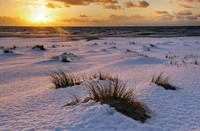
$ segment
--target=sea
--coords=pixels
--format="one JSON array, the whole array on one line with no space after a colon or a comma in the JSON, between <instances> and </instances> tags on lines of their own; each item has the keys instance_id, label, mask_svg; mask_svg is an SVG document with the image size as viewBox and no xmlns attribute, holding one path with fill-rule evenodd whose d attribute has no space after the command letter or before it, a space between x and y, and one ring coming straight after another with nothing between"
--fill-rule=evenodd
<instances>
[{"instance_id":1,"label":"sea","mask_svg":"<svg viewBox=\"0 0 200 131\"><path fill-rule=\"evenodd\" d=\"M108 37L179 37L196 36L200 36L200 26L165 26L161 27L157 26L151 27L153 26L137 27L130 27L126 26L122 27L25 27L5 26L0 26L0 37L19 37L36 38L57 37L64 37L72 39L83 38L91 38Z\"/></svg>"}]
</instances>

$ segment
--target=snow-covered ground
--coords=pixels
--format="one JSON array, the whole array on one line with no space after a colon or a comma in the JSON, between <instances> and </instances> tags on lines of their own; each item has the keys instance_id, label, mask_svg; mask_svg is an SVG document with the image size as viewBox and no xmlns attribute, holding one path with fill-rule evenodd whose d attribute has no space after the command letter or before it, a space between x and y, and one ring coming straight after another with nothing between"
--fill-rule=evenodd
<instances>
[{"instance_id":1,"label":"snow-covered ground","mask_svg":"<svg viewBox=\"0 0 200 131\"><path fill-rule=\"evenodd\" d=\"M113 130L123 131L200 131L200 41L200 37L177 37L175 38L102 38L98 40L88 41L83 40L77 41L66 42L59 38L0 38L0 47L9 48L15 45L17 48L11 51L14 53L3 53L4 49L0 49L0 131L9 130L54 130L58 131L62 130L75 131L115 131ZM106 72L112 75L117 75L123 80L128 82L127 88L134 88L136 97L151 110L147 113L152 117L144 123L134 120L123 115L107 105L101 105L92 101L72 106L64 106L73 99L74 95L83 98L88 97L88 89L83 85L76 86L60 89L52 89L52 84L49 78L49 74L60 69L66 72L71 72L85 74L91 74L94 72ZM164 72L164 76L169 76L171 83L180 89L174 91L168 90L151 83L152 76ZM70 52L74 54L70 59L71 63L64 63L59 60L54 60L55 56L62 56L64 52ZM32 50L31 48L38 44L44 45L47 50L45 51Z\"/></svg>"}]
</instances>

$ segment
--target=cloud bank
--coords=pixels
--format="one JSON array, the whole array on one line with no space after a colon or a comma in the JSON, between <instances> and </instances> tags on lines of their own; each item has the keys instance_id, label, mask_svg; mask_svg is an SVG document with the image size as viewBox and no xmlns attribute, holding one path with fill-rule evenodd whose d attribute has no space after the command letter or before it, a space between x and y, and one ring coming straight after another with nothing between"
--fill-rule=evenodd
<instances>
[{"instance_id":1,"label":"cloud bank","mask_svg":"<svg viewBox=\"0 0 200 131\"><path fill-rule=\"evenodd\" d=\"M138 1L137 5L136 3L135 5L132 1L128 0L130 1L124 2L124 3L127 8L131 8L135 7L144 8L148 7L150 4L148 2L144 1Z\"/></svg>"},{"instance_id":2,"label":"cloud bank","mask_svg":"<svg viewBox=\"0 0 200 131\"><path fill-rule=\"evenodd\" d=\"M53 3L47 3L45 6L49 8L55 9L58 8L63 8L59 5L57 5Z\"/></svg>"}]
</instances>

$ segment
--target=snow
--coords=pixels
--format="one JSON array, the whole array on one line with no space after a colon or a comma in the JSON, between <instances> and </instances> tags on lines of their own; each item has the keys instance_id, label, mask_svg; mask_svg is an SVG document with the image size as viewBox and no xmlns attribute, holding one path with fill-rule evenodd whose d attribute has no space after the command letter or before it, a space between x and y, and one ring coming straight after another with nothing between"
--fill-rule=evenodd
<instances>
[{"instance_id":1,"label":"snow","mask_svg":"<svg viewBox=\"0 0 200 131\"><path fill-rule=\"evenodd\" d=\"M14 53L3 53L3 49L0 50L0 130L54 130L59 131L63 130L74 131L125 131L130 131L134 130L141 131L200 131L200 66L200 37L174 37L172 38L102 38L98 40L88 41L83 40L77 41L63 41L58 38L0 38L0 46L7 48L17 46L16 50L11 49ZM134 88L136 98L149 108L148 114L152 117L144 123L139 122L125 116L115 110L114 108L91 101L71 106L64 106L68 103L73 100L75 95L82 99L88 96L88 88L83 84L76 86L54 90L52 84L49 78L49 73L61 69L66 72L73 72L79 74L89 75L100 71L119 76L122 80L127 81L127 88ZM165 76L169 76L171 83L179 89L175 91L167 90L161 87L151 83L152 76L161 73L163 71ZM60 57L66 52L71 53L70 63L61 62ZM36 45L44 45L47 51L37 51L30 49ZM54 56L59 56L58 60L51 59ZM172 58L166 58L167 55ZM197 66L194 61L197 61ZM129 44L133 42L136 44Z\"/></svg>"}]
</instances>

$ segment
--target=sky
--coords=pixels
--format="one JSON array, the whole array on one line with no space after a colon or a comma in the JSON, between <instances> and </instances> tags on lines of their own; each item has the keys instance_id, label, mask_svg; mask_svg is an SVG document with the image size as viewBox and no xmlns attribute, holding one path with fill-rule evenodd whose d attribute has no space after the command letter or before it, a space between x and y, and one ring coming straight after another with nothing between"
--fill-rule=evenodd
<instances>
[{"instance_id":1,"label":"sky","mask_svg":"<svg viewBox=\"0 0 200 131\"><path fill-rule=\"evenodd\" d=\"M181 26L185 26L200 25L200 0L0 0L0 26Z\"/></svg>"}]
</instances>

